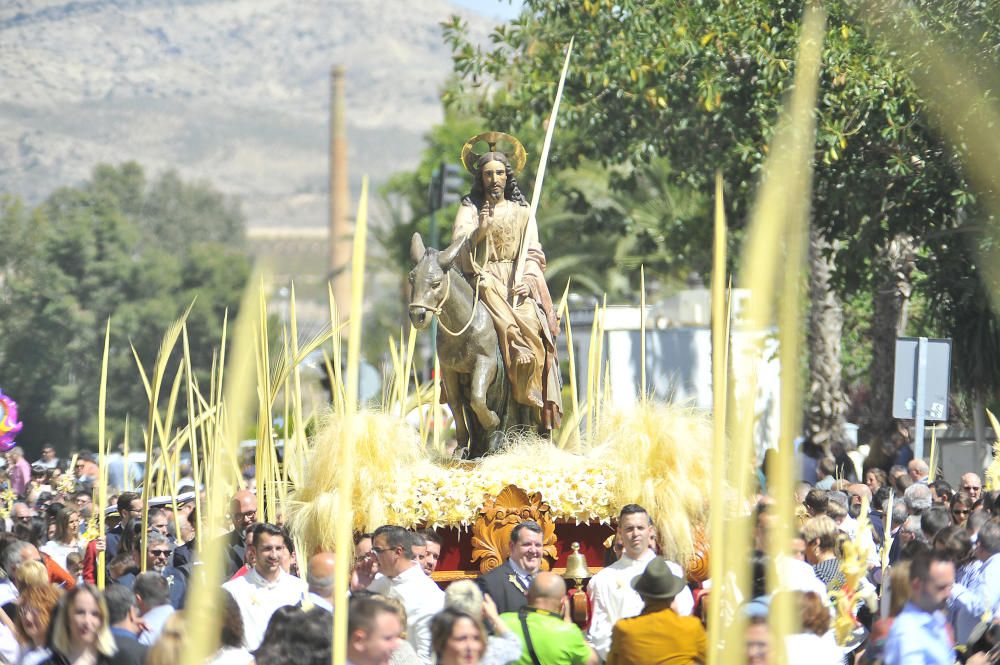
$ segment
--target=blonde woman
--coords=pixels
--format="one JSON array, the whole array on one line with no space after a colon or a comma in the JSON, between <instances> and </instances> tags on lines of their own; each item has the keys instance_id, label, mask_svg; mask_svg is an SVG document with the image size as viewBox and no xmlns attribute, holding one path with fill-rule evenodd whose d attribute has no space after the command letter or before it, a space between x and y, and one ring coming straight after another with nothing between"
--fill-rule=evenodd
<instances>
[{"instance_id":1,"label":"blonde woman","mask_svg":"<svg viewBox=\"0 0 1000 665\"><path fill-rule=\"evenodd\" d=\"M52 655L45 661L45 665L111 665L111 658L117 650L109 625L107 608L101 594L96 587L88 584L77 586L66 594L57 606L50 632L48 645Z\"/></svg>"},{"instance_id":2,"label":"blonde woman","mask_svg":"<svg viewBox=\"0 0 1000 665\"><path fill-rule=\"evenodd\" d=\"M802 537L806 544L805 555L806 561L813 566L816 575L829 589L841 586L844 582L844 577L840 565L837 548L839 537L839 532L833 519L825 515L819 515L806 521L802 528Z\"/></svg>"},{"instance_id":3,"label":"blonde woman","mask_svg":"<svg viewBox=\"0 0 1000 665\"><path fill-rule=\"evenodd\" d=\"M44 564L36 561L27 561L17 567L13 581L17 589L22 592L28 588L35 586L44 586L49 585L49 577L48 572Z\"/></svg>"},{"instance_id":4,"label":"blonde woman","mask_svg":"<svg viewBox=\"0 0 1000 665\"><path fill-rule=\"evenodd\" d=\"M48 659L51 655L46 645L46 639L53 613L62 593L60 589L48 583L47 574L43 566L35 562L28 562L42 571L35 576L42 575L40 584L28 583L20 587L21 591L17 601L17 612L18 636L22 646L22 651L18 665L35 665ZM18 575L30 565L24 563L18 570Z\"/></svg>"}]
</instances>

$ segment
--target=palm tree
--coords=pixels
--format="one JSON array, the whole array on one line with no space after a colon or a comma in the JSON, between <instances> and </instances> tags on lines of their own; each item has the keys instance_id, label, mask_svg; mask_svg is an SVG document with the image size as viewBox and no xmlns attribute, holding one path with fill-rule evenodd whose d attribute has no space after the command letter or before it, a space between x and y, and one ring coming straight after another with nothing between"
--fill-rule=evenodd
<instances>
[{"instance_id":1,"label":"palm tree","mask_svg":"<svg viewBox=\"0 0 1000 665\"><path fill-rule=\"evenodd\" d=\"M913 291L912 275L916 266L917 249L915 239L907 234L897 234L880 251L873 267L876 277L871 326L872 356L870 376L871 384L871 395L865 415L867 435L872 444L871 459L874 465L885 465L894 452L887 448L892 434L897 431L897 425L891 411L896 338L903 334L906 326L907 306Z\"/></svg>"},{"instance_id":2,"label":"palm tree","mask_svg":"<svg viewBox=\"0 0 1000 665\"><path fill-rule=\"evenodd\" d=\"M809 374L807 386L806 407L803 424L806 437L816 444L828 449L831 442L843 440L847 403L842 382L841 341L843 330L843 310L831 283L835 267L835 250L816 228L811 227L809 239L809 287L810 305L807 333L807 341Z\"/></svg>"}]
</instances>

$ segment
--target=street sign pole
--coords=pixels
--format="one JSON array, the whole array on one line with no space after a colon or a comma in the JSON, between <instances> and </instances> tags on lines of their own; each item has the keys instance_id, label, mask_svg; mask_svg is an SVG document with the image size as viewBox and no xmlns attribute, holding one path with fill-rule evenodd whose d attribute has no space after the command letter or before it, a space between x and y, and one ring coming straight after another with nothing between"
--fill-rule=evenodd
<instances>
[{"instance_id":1,"label":"street sign pole","mask_svg":"<svg viewBox=\"0 0 1000 665\"><path fill-rule=\"evenodd\" d=\"M915 433L913 444L914 457L921 459L924 455L924 432L926 422L947 422L950 378L951 339L931 339L924 337L903 337L896 340L892 413L893 418L913 421Z\"/></svg>"},{"instance_id":2,"label":"street sign pole","mask_svg":"<svg viewBox=\"0 0 1000 665\"><path fill-rule=\"evenodd\" d=\"M917 349L917 369L914 412L915 428L914 457L922 460L924 453L924 433L925 423L927 356L927 337L919 337Z\"/></svg>"}]
</instances>

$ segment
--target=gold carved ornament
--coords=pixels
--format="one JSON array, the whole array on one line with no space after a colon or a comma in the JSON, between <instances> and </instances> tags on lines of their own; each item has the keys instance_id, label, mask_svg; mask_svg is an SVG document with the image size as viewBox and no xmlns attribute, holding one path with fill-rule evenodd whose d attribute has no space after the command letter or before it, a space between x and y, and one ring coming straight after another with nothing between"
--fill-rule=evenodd
<instances>
[{"instance_id":1,"label":"gold carved ornament","mask_svg":"<svg viewBox=\"0 0 1000 665\"><path fill-rule=\"evenodd\" d=\"M691 582L700 584L709 578L709 546L707 537L704 526L696 526L694 532L694 551L689 557L685 566L687 579Z\"/></svg>"},{"instance_id":2,"label":"gold carved ornament","mask_svg":"<svg viewBox=\"0 0 1000 665\"><path fill-rule=\"evenodd\" d=\"M543 557L541 570L549 570L549 563L544 557L554 560L557 554L556 547L555 524L551 516L549 506L542 501L541 493L536 493L529 495L523 490L513 485L508 485L493 499L487 496L472 529L472 563L478 562L480 572L485 573L502 564L509 554L510 534L519 523L529 520L537 522L542 527Z\"/></svg>"}]
</instances>

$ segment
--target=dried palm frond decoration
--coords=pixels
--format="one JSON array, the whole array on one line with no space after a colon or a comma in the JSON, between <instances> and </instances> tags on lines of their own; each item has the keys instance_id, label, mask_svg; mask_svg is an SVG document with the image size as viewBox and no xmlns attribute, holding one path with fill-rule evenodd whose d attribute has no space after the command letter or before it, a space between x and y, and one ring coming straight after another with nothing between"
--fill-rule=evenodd
<instances>
[{"instance_id":1,"label":"dried palm frond decoration","mask_svg":"<svg viewBox=\"0 0 1000 665\"><path fill-rule=\"evenodd\" d=\"M351 416L353 437L344 439L344 418L332 414L307 451L310 463L301 485L290 496L291 525L309 552L328 549L334 546L334 518L339 498L336 491L341 475L338 450L341 445L354 446L354 530L367 532L387 522L408 527L428 526L464 528L471 525L487 497L494 498L505 486L513 484L529 493L540 492L555 518L580 523L608 523L626 503L639 503L648 509L655 520L663 554L682 562L694 551L694 527L705 527L709 499L712 426L707 415L694 409L644 401L628 413L606 407L593 437L581 453L568 452L533 434L509 434L501 452L474 462L428 456L417 431L403 420L389 414L366 410Z\"/></svg>"}]
</instances>

